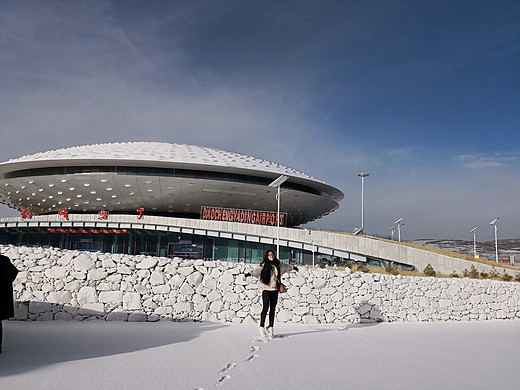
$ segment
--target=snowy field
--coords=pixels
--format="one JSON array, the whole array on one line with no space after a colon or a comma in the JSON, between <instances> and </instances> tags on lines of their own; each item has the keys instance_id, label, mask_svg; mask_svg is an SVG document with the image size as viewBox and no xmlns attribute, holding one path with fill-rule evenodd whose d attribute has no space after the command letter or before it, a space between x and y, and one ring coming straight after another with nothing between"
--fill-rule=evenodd
<instances>
[{"instance_id":1,"label":"snowy field","mask_svg":"<svg viewBox=\"0 0 520 390\"><path fill-rule=\"evenodd\" d=\"M279 324L276 329L281 337L268 341L257 337L257 325L180 322L136 323L95 321L87 322L4 322L4 353L0 355L0 389L86 389L269 389L517 389L520 383L520 321L455 322L451 323L389 323L358 325L323 325Z\"/></svg>"}]
</instances>

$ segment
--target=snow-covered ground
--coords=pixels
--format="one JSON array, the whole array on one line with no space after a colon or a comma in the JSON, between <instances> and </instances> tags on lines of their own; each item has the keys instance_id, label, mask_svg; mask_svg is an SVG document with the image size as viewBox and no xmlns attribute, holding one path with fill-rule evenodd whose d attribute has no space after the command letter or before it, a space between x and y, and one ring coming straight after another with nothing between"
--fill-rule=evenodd
<instances>
[{"instance_id":1,"label":"snow-covered ground","mask_svg":"<svg viewBox=\"0 0 520 390\"><path fill-rule=\"evenodd\" d=\"M86 322L4 322L4 353L0 355L0 389L89 389L286 389L517 389L520 383L520 347L520 321L500 321L435 323L390 323L347 325L278 324L276 330L282 337L269 341L258 339L256 325L182 322L135 323L94 321Z\"/></svg>"}]
</instances>

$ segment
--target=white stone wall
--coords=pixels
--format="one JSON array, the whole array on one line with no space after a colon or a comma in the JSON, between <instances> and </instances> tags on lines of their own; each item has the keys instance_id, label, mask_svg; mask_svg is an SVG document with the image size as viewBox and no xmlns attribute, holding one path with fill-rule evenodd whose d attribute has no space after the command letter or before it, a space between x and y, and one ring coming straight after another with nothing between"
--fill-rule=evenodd
<instances>
[{"instance_id":1,"label":"white stone wall","mask_svg":"<svg viewBox=\"0 0 520 390\"><path fill-rule=\"evenodd\" d=\"M256 279L242 280L242 275L255 267L250 264L164 258L70 251L53 249L0 246L0 252L8 256L20 271L14 285L15 295L15 318L21 320L79 320L100 319L126 321L157 321L162 319L177 320L187 319L222 322L257 322L261 310L260 293ZM459 321L520 318L520 283L467 279L444 279L370 274L301 267L299 273L293 272L282 277L289 291L280 295L277 311L277 322L318 323L369 322L376 321Z\"/></svg>"}]
</instances>

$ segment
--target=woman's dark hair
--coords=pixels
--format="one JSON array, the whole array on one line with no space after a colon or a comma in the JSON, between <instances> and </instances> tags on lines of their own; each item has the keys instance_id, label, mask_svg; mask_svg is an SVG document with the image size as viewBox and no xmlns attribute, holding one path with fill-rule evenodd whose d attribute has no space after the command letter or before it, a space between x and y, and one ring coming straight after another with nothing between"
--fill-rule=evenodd
<instances>
[{"instance_id":1,"label":"woman's dark hair","mask_svg":"<svg viewBox=\"0 0 520 390\"><path fill-rule=\"evenodd\" d=\"M268 285L270 284L271 278L272 266L275 266L277 269L277 274L280 275L280 262L276 256L276 255L272 250L268 250L264 253L263 264L262 262L263 267L260 275L260 279L263 284ZM269 260L268 255L271 251L275 256L273 260Z\"/></svg>"}]
</instances>

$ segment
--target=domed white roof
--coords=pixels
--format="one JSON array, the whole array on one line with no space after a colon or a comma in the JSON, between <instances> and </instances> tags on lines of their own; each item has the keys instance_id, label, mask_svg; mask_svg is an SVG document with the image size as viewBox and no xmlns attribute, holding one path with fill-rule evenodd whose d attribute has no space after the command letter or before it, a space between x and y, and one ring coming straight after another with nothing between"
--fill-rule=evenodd
<instances>
[{"instance_id":1,"label":"domed white roof","mask_svg":"<svg viewBox=\"0 0 520 390\"><path fill-rule=\"evenodd\" d=\"M205 206L241 209L276 210L275 190L269 184L283 174L289 177L284 186L287 190L284 196L283 209L287 211L292 224L297 225L319 218L336 209L339 201L345 197L340 190L324 182L284 165L238 153L198 146L151 142L132 142L102 144L65 148L25 156L0 163L0 202L17 209L29 208L35 215L53 213L66 207L73 213L90 213L106 208L118 213L135 212L136 208L144 208L152 213L163 215L181 214L196 215Z\"/></svg>"},{"instance_id":2,"label":"domed white roof","mask_svg":"<svg viewBox=\"0 0 520 390\"><path fill-rule=\"evenodd\" d=\"M212 148L192 145L155 142L124 142L122 143L110 143L79 146L59 149L23 156L19 158L9 160L8 163L59 160L104 160L141 161L151 161L167 163L184 164L247 169L257 171L265 171L320 181L315 178L287 166L266 160L234 152L230 152Z\"/></svg>"}]
</instances>

